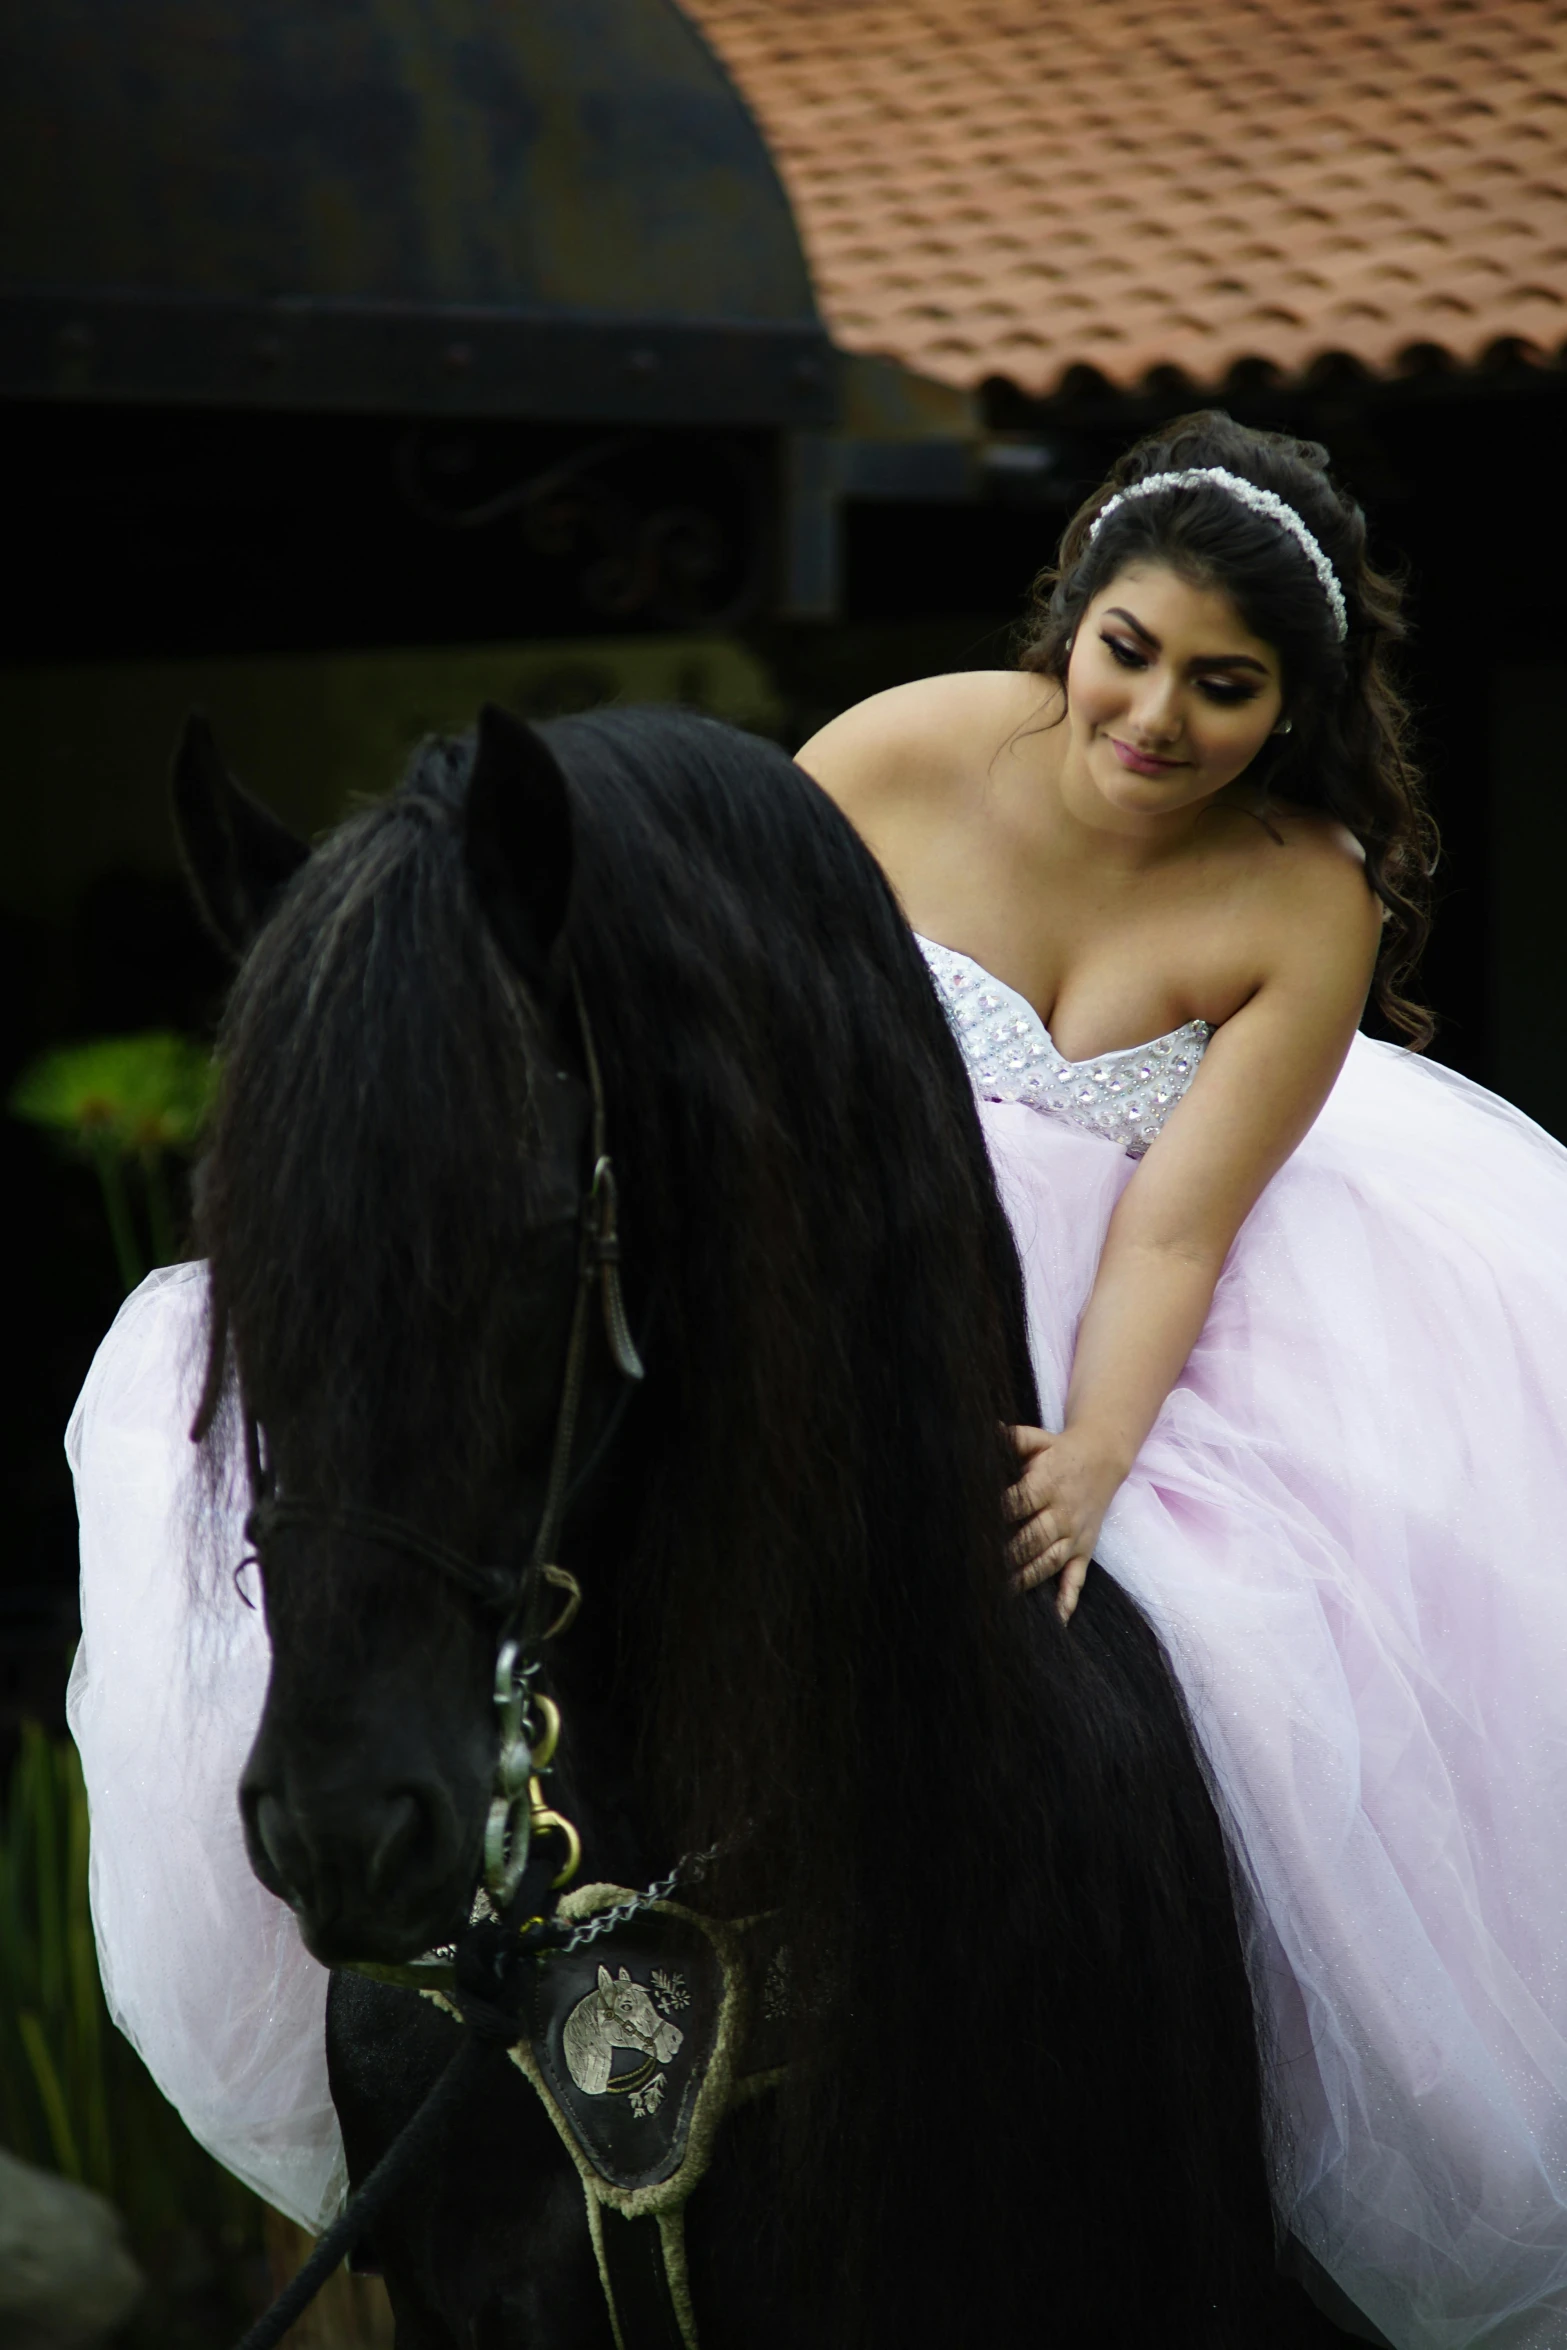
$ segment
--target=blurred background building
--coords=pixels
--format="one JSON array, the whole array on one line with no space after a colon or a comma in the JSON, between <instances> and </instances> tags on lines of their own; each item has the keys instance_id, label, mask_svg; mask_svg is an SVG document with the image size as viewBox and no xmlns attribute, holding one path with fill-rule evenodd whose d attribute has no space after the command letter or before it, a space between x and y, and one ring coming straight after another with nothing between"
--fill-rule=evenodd
<instances>
[{"instance_id":1,"label":"blurred background building","mask_svg":"<svg viewBox=\"0 0 1567 2350\"><path fill-rule=\"evenodd\" d=\"M304 828L392 780L411 741L493 697L542 715L617 697L681 699L797 743L834 708L938 667L996 664L1066 515L1122 445L1155 420L1204 403L1322 439L1368 508L1382 558L1410 567L1418 632L1410 674L1448 854L1429 984L1442 1018L1437 1050L1567 1134L1558 902L1567 851L1567 664L1559 554L1567 512L1567 8L1546 0L1137 0L1113 10L1011 0L347 0L62 0L46 11L10 4L0 38L0 393L6 404L13 616L0 693L6 784L0 927L6 1079L60 1041L152 1029L206 1033L224 976L185 905L162 807L165 761L183 711L205 706L245 779ZM59 1429L121 1285L91 1168L13 1117L0 1137L13 1221L3 1450L12 1497L0 1578L0 1718L55 1712L72 1631L73 1522Z\"/></svg>"}]
</instances>

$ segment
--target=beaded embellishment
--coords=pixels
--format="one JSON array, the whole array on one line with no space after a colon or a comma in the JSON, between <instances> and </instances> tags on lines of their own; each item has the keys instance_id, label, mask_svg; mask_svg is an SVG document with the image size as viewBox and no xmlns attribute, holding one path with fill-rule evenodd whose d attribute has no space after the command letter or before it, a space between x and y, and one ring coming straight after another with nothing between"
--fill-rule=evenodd
<instances>
[{"instance_id":1,"label":"beaded embellishment","mask_svg":"<svg viewBox=\"0 0 1567 2350\"><path fill-rule=\"evenodd\" d=\"M1170 490L1214 483L1251 510L1268 518L1293 538L1314 569L1333 617L1336 635L1341 642L1347 635L1347 609L1342 587L1326 553L1299 513L1277 494L1217 466L1156 473L1131 484L1108 499L1089 527L1086 544L1091 545L1105 521L1129 501Z\"/></svg>"},{"instance_id":2,"label":"beaded embellishment","mask_svg":"<svg viewBox=\"0 0 1567 2350\"><path fill-rule=\"evenodd\" d=\"M1053 1114L1141 1158L1192 1081L1211 1033L1210 1024L1196 1019L1147 1044L1070 1063L1059 1053L1035 1007L968 957L928 939L918 938L976 1089L983 1098L1020 1104Z\"/></svg>"}]
</instances>

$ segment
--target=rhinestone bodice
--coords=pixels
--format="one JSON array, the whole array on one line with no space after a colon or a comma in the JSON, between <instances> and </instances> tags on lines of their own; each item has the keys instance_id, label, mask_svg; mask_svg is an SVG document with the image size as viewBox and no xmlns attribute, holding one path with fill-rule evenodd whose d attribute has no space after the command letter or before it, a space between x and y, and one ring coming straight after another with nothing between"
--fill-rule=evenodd
<instances>
[{"instance_id":1,"label":"rhinestone bodice","mask_svg":"<svg viewBox=\"0 0 1567 2350\"><path fill-rule=\"evenodd\" d=\"M958 951L918 938L977 1090L986 1099L1018 1103L1058 1115L1088 1132L1118 1144L1130 1157L1142 1157L1191 1083L1211 1033L1209 1023L1197 1019L1149 1043L1076 1062L1067 1061L1056 1048L1042 1019L1029 1001Z\"/></svg>"}]
</instances>

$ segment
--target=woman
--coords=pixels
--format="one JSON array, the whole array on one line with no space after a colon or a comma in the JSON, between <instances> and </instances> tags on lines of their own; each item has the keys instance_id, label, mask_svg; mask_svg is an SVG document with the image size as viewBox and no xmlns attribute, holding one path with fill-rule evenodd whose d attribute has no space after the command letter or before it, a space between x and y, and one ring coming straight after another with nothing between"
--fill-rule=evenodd
<instances>
[{"instance_id":1,"label":"woman","mask_svg":"<svg viewBox=\"0 0 1567 2350\"><path fill-rule=\"evenodd\" d=\"M1400 631L1395 593L1366 564L1362 517L1329 480L1323 451L1205 414L1139 443L1071 523L1018 671L934 678L875 697L831 723L798 754L878 854L920 937L968 1062L1027 1275L1044 1430L1019 1430L1019 1575L1054 1576L1067 1614L1095 1555L1158 1624L1184 1684L1259 1918L1254 1962L1283 2123L1276 2168L1280 2215L1353 2303L1400 2350L1567 2343L1567 1310L1567 1154L1517 1112L1448 1072L1355 1032L1367 994L1416 1047L1431 1024L1398 990L1422 937L1430 845L1385 660Z\"/></svg>"}]
</instances>

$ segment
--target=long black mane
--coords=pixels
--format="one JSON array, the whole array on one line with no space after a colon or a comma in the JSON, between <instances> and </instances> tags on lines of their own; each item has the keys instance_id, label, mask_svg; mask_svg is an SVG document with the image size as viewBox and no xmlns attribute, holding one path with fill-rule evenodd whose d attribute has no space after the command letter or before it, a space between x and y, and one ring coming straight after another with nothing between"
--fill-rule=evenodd
<instances>
[{"instance_id":1,"label":"long black mane","mask_svg":"<svg viewBox=\"0 0 1567 2350\"><path fill-rule=\"evenodd\" d=\"M1160 2309L1169 2341L1251 2344L1268 2261L1247 1997L1222 1849L1161 1655L1128 1601L1096 1574L1069 1630L1045 1594L1015 1597L1005 1574L1003 1421L1034 1417L1017 1268L958 1054L903 916L873 861L828 799L780 751L691 716L614 712L542 728L570 784L577 867L567 935L604 1061L634 1317L651 1316L636 1545L588 1608L617 1611L643 1788L666 1848L724 1847L713 1899L764 1899L787 1915L804 2055L781 2104L799 2249L829 2295L833 2341L1127 2342L1116 2313ZM459 837L470 746L438 743L421 754L399 795L353 820L300 875L240 980L228 1022L229 1083L206 1178L202 1238L214 1264L214 1364L235 1335L248 1384L308 1396L321 1479L413 1511L446 1507L452 1474L486 1487L514 1441L505 1399L526 1316L505 1280L533 1212L526 1178L539 1020L479 919Z\"/></svg>"}]
</instances>

